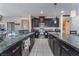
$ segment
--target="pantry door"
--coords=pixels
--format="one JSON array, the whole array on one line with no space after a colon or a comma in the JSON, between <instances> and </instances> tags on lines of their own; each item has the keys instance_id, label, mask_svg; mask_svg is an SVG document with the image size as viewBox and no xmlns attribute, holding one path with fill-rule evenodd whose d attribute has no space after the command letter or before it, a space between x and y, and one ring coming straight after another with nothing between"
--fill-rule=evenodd
<instances>
[{"instance_id":1,"label":"pantry door","mask_svg":"<svg viewBox=\"0 0 79 59\"><path fill-rule=\"evenodd\" d=\"M71 20L70 17L64 17L63 20L64 20L63 23L63 30L65 34L70 34L70 30L71 26L70 28L71 24Z\"/></svg>"}]
</instances>

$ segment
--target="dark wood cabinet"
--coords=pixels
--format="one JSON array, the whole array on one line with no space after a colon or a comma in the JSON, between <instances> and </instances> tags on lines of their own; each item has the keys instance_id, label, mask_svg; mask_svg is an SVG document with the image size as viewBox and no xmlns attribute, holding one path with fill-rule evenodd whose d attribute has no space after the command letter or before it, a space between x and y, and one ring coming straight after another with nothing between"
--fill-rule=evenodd
<instances>
[{"instance_id":1,"label":"dark wood cabinet","mask_svg":"<svg viewBox=\"0 0 79 59\"><path fill-rule=\"evenodd\" d=\"M56 39L54 36L49 35L49 45L52 51L52 54L53 52L55 56L59 56L60 54L60 48L62 47L59 46L60 44Z\"/></svg>"},{"instance_id":2,"label":"dark wood cabinet","mask_svg":"<svg viewBox=\"0 0 79 59\"><path fill-rule=\"evenodd\" d=\"M59 38L54 36L50 34L48 34L48 37L49 41L48 39L49 45L52 51L55 56L79 56L79 51L76 51L74 48L73 46L73 48L59 39Z\"/></svg>"},{"instance_id":3,"label":"dark wood cabinet","mask_svg":"<svg viewBox=\"0 0 79 59\"><path fill-rule=\"evenodd\" d=\"M51 49L54 54L54 45L55 41L54 43L55 38L51 36L50 45L51 43Z\"/></svg>"},{"instance_id":4,"label":"dark wood cabinet","mask_svg":"<svg viewBox=\"0 0 79 59\"><path fill-rule=\"evenodd\" d=\"M54 52L54 48L53 50L54 46L54 39L51 39L50 43L51 41L51 48L52 52Z\"/></svg>"},{"instance_id":5,"label":"dark wood cabinet","mask_svg":"<svg viewBox=\"0 0 79 59\"><path fill-rule=\"evenodd\" d=\"M35 42L35 37L36 36L32 35L30 37L30 45L29 50L30 52Z\"/></svg>"},{"instance_id":6,"label":"dark wood cabinet","mask_svg":"<svg viewBox=\"0 0 79 59\"><path fill-rule=\"evenodd\" d=\"M68 52L64 49L62 49L61 56L70 56Z\"/></svg>"},{"instance_id":7,"label":"dark wood cabinet","mask_svg":"<svg viewBox=\"0 0 79 59\"><path fill-rule=\"evenodd\" d=\"M22 55L21 50L22 52L21 47L21 43L23 42L19 42L17 43L5 51L0 55L5 56L21 56Z\"/></svg>"},{"instance_id":8,"label":"dark wood cabinet","mask_svg":"<svg viewBox=\"0 0 79 59\"><path fill-rule=\"evenodd\" d=\"M35 27L39 27L40 25L40 23L42 23L47 27L59 27L59 18L58 17L54 18L50 17L50 18L44 16L40 16L38 17L33 17L32 20L32 28Z\"/></svg>"},{"instance_id":9,"label":"dark wood cabinet","mask_svg":"<svg viewBox=\"0 0 79 59\"><path fill-rule=\"evenodd\" d=\"M49 41L48 39L49 45L52 51L51 45L52 46L51 42L52 44L51 40L52 42L52 37L49 33L48 37Z\"/></svg>"},{"instance_id":10,"label":"dark wood cabinet","mask_svg":"<svg viewBox=\"0 0 79 59\"><path fill-rule=\"evenodd\" d=\"M64 56L70 56L69 51L69 49L63 45L61 48L61 54L59 55Z\"/></svg>"},{"instance_id":11,"label":"dark wood cabinet","mask_svg":"<svg viewBox=\"0 0 79 59\"><path fill-rule=\"evenodd\" d=\"M79 56L79 52L75 50L71 47L65 44L63 44L61 48L61 55L64 56Z\"/></svg>"},{"instance_id":12,"label":"dark wood cabinet","mask_svg":"<svg viewBox=\"0 0 79 59\"><path fill-rule=\"evenodd\" d=\"M56 40L54 40L54 48L53 46L54 51L53 52L55 56L59 56L60 55L60 51L61 47L59 45L61 44Z\"/></svg>"},{"instance_id":13,"label":"dark wood cabinet","mask_svg":"<svg viewBox=\"0 0 79 59\"><path fill-rule=\"evenodd\" d=\"M39 16L40 23L44 23L45 19L45 16Z\"/></svg>"},{"instance_id":14,"label":"dark wood cabinet","mask_svg":"<svg viewBox=\"0 0 79 59\"><path fill-rule=\"evenodd\" d=\"M32 51L31 50L33 46L35 41L35 37L33 33L31 36L30 34L27 38L27 36L23 38L23 39L19 41L14 43L8 47L1 53L0 52L0 56L22 56L23 52L24 45L24 41L28 39L29 37L30 39L30 45L28 51ZM28 52L28 54L29 54L29 53Z\"/></svg>"},{"instance_id":15,"label":"dark wood cabinet","mask_svg":"<svg viewBox=\"0 0 79 59\"><path fill-rule=\"evenodd\" d=\"M72 49L69 51L69 52L71 56L79 56L79 52Z\"/></svg>"},{"instance_id":16,"label":"dark wood cabinet","mask_svg":"<svg viewBox=\"0 0 79 59\"><path fill-rule=\"evenodd\" d=\"M39 27L39 19L37 18L32 18L32 28L35 27Z\"/></svg>"},{"instance_id":17,"label":"dark wood cabinet","mask_svg":"<svg viewBox=\"0 0 79 59\"><path fill-rule=\"evenodd\" d=\"M49 23L49 27L59 27L59 18L54 18L50 19Z\"/></svg>"}]
</instances>

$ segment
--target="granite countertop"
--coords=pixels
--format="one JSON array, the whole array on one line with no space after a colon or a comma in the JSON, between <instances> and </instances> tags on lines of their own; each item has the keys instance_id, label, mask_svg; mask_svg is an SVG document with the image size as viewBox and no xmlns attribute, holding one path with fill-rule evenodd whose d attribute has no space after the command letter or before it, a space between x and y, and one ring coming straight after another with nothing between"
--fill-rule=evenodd
<instances>
[{"instance_id":1,"label":"granite countertop","mask_svg":"<svg viewBox=\"0 0 79 59\"><path fill-rule=\"evenodd\" d=\"M49 32L49 34L51 34L56 37L60 39L59 40L63 41L65 43L73 48L79 52L79 36L75 35L68 35L56 33Z\"/></svg>"},{"instance_id":2,"label":"granite countertop","mask_svg":"<svg viewBox=\"0 0 79 59\"><path fill-rule=\"evenodd\" d=\"M31 33L20 35L18 35L14 37L7 37L1 42L0 43L0 53L1 53L6 50L12 46L16 43L22 40L26 37L27 37L32 34L33 34L33 32Z\"/></svg>"}]
</instances>

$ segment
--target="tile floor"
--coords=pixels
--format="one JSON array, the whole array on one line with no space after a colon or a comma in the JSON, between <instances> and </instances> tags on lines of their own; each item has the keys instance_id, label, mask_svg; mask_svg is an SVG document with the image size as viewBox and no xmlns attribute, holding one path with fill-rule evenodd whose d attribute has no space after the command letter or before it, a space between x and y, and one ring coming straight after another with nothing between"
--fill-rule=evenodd
<instances>
[{"instance_id":1,"label":"tile floor","mask_svg":"<svg viewBox=\"0 0 79 59\"><path fill-rule=\"evenodd\" d=\"M30 56L53 56L53 53L52 53L50 48L48 44L48 39L42 38L43 37L36 39L35 38L35 43L29 55Z\"/></svg>"}]
</instances>

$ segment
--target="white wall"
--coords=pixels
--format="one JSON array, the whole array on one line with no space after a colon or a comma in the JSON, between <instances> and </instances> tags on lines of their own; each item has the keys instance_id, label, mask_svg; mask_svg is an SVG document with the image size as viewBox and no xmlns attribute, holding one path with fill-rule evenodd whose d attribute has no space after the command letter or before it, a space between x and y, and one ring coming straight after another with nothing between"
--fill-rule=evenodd
<instances>
[{"instance_id":1,"label":"white wall","mask_svg":"<svg viewBox=\"0 0 79 59\"><path fill-rule=\"evenodd\" d=\"M70 18L72 19L71 26L71 30L76 30L79 35L79 16L74 17Z\"/></svg>"},{"instance_id":2,"label":"white wall","mask_svg":"<svg viewBox=\"0 0 79 59\"><path fill-rule=\"evenodd\" d=\"M22 29L21 26L21 20L29 20L29 17L7 17L3 18L3 19L0 23L4 23L5 25L6 31L7 29L7 22L11 22L20 23L20 25L17 25L15 26L17 30L21 30Z\"/></svg>"}]
</instances>

